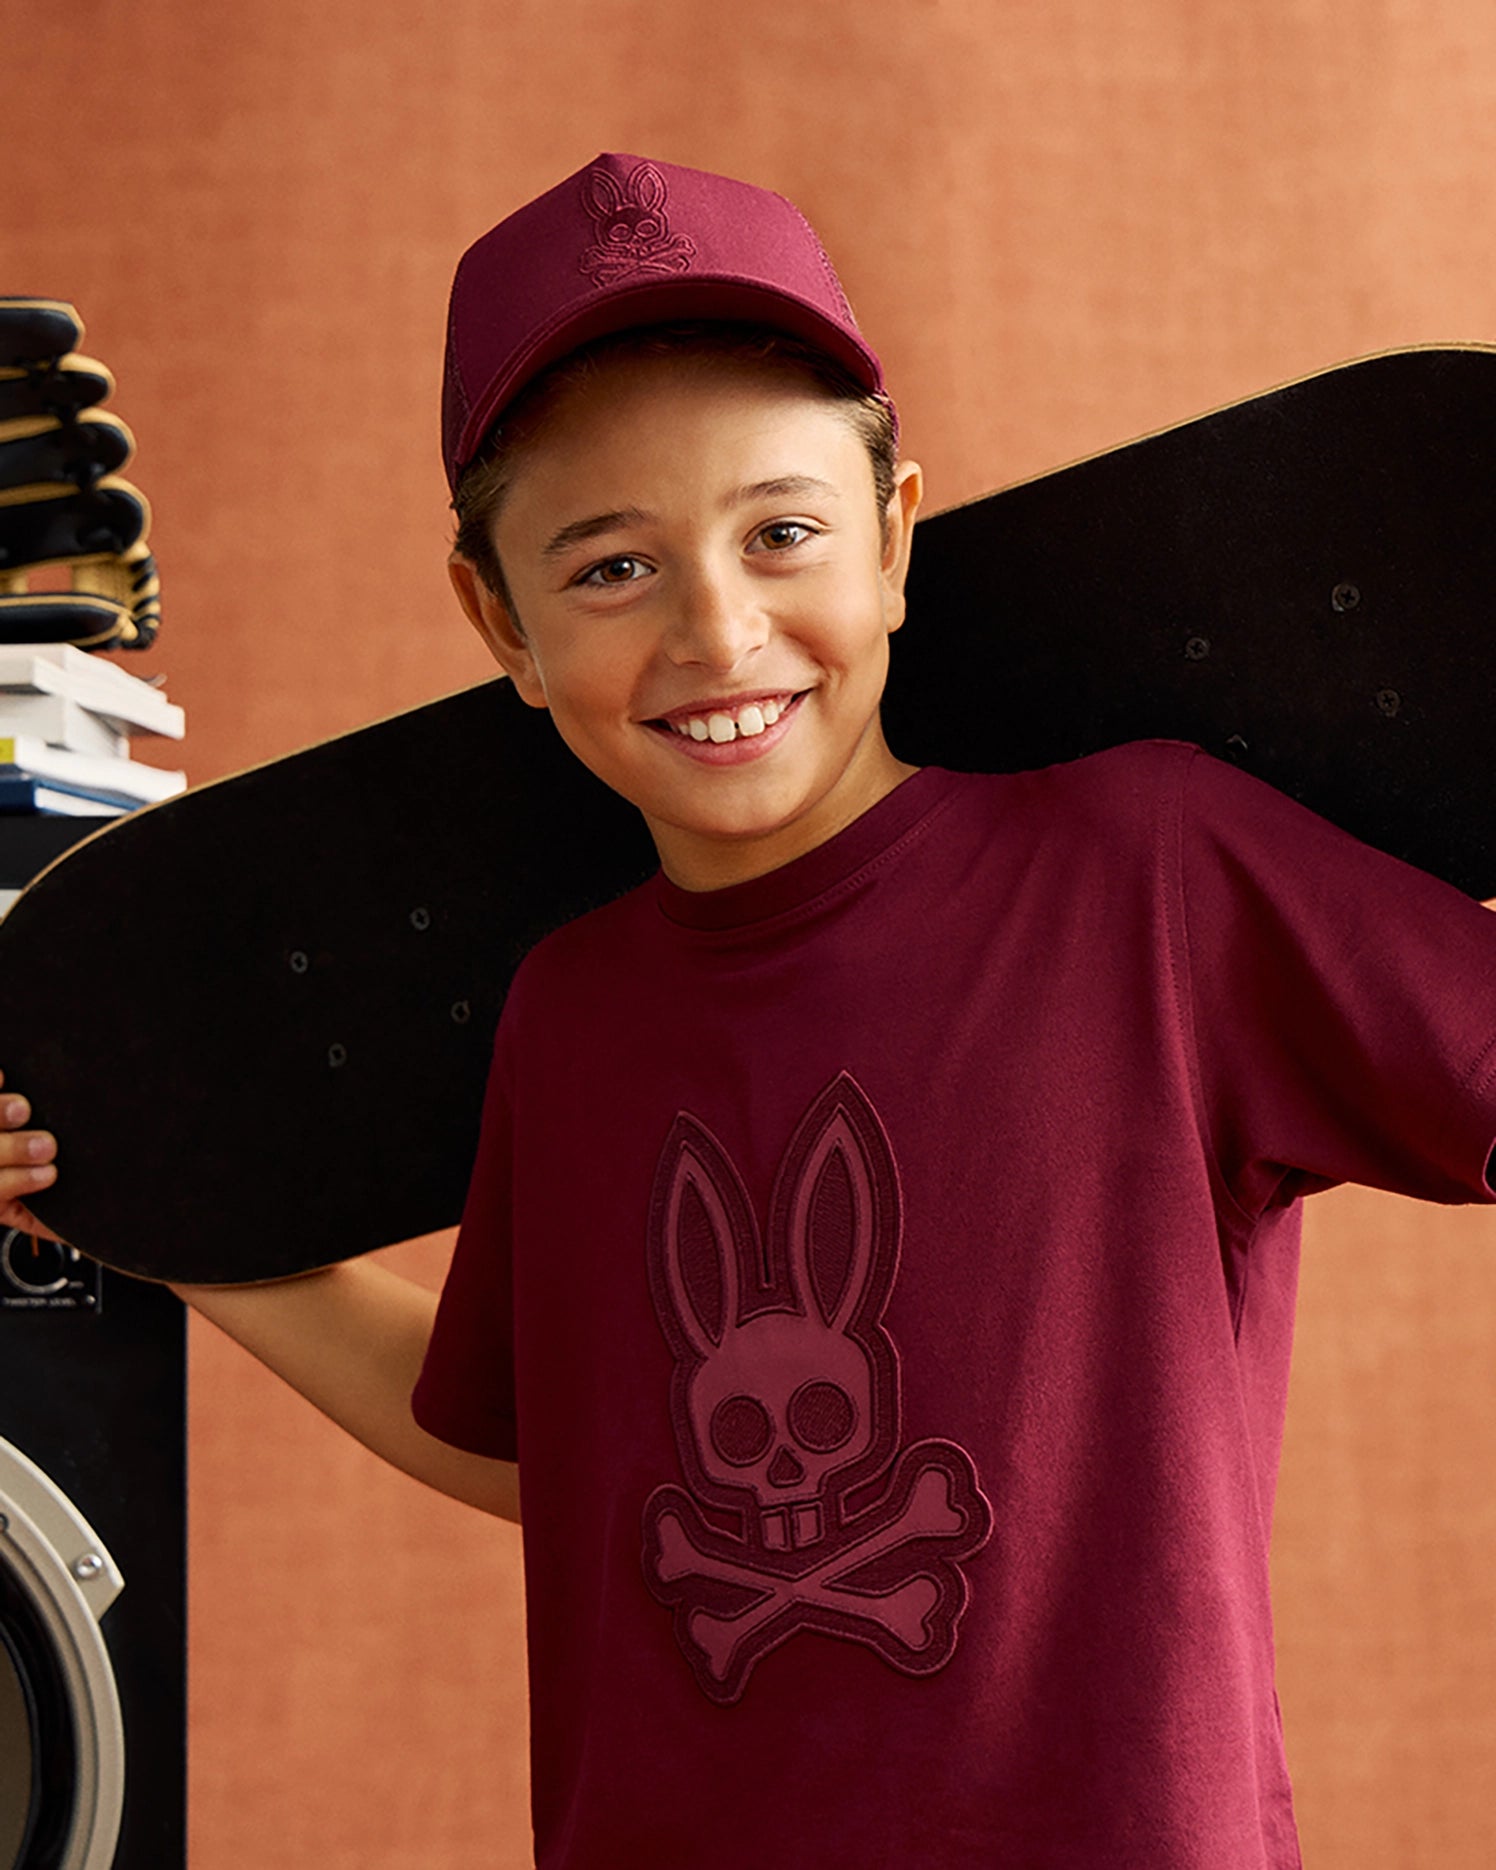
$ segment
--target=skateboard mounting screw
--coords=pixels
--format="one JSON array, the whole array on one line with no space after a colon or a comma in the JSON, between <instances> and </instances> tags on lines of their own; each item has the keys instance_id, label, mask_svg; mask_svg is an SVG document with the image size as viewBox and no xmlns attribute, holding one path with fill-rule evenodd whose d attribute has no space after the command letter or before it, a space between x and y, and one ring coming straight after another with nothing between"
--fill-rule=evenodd
<instances>
[{"instance_id":1,"label":"skateboard mounting screw","mask_svg":"<svg viewBox=\"0 0 1496 1870\"><path fill-rule=\"evenodd\" d=\"M1247 753L1249 749L1246 741L1240 734L1232 734L1226 741L1227 750L1234 755Z\"/></svg>"},{"instance_id":2,"label":"skateboard mounting screw","mask_svg":"<svg viewBox=\"0 0 1496 1870\"><path fill-rule=\"evenodd\" d=\"M471 1017L471 1008L468 1000L459 1000L452 1005L450 1010L453 1023L464 1024L468 1023Z\"/></svg>"},{"instance_id":3,"label":"skateboard mounting screw","mask_svg":"<svg viewBox=\"0 0 1496 1870\"><path fill-rule=\"evenodd\" d=\"M307 972L309 967L309 959L306 953L300 950L291 952L288 958L290 968L294 973L303 974Z\"/></svg>"},{"instance_id":4,"label":"skateboard mounting screw","mask_svg":"<svg viewBox=\"0 0 1496 1870\"><path fill-rule=\"evenodd\" d=\"M1193 636L1186 641L1184 648L1184 653L1187 659L1194 661L1202 660L1208 657L1210 652L1210 641L1202 636Z\"/></svg>"},{"instance_id":5,"label":"skateboard mounting screw","mask_svg":"<svg viewBox=\"0 0 1496 1870\"><path fill-rule=\"evenodd\" d=\"M104 1561L97 1552L86 1552L78 1557L71 1567L74 1577L81 1582L86 1582L98 1576L104 1570Z\"/></svg>"},{"instance_id":6,"label":"skateboard mounting screw","mask_svg":"<svg viewBox=\"0 0 1496 1870\"><path fill-rule=\"evenodd\" d=\"M329 1047L328 1054L328 1063L330 1068L336 1069L346 1064L348 1056L346 1048L343 1044L336 1042Z\"/></svg>"},{"instance_id":7,"label":"skateboard mounting screw","mask_svg":"<svg viewBox=\"0 0 1496 1870\"><path fill-rule=\"evenodd\" d=\"M1344 613L1354 609L1359 605L1361 595L1357 586L1348 582L1342 582L1335 586L1331 594L1332 608L1338 613Z\"/></svg>"},{"instance_id":8,"label":"skateboard mounting screw","mask_svg":"<svg viewBox=\"0 0 1496 1870\"><path fill-rule=\"evenodd\" d=\"M1376 706L1385 717L1390 718L1397 716L1401 706L1401 698L1397 691L1388 688L1379 691L1376 697Z\"/></svg>"},{"instance_id":9,"label":"skateboard mounting screw","mask_svg":"<svg viewBox=\"0 0 1496 1870\"><path fill-rule=\"evenodd\" d=\"M424 907L418 907L411 912L409 918L412 927L418 931L424 931L430 928L431 922L430 912Z\"/></svg>"}]
</instances>

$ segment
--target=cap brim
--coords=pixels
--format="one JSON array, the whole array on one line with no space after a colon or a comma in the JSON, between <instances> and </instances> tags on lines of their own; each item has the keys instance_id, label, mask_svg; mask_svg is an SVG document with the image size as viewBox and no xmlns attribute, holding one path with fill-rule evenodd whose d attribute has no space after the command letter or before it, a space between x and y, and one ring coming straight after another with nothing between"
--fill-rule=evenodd
<instances>
[{"instance_id":1,"label":"cap brim","mask_svg":"<svg viewBox=\"0 0 1496 1870\"><path fill-rule=\"evenodd\" d=\"M807 342L837 362L870 394L884 395L881 365L875 353L813 305L783 291L740 276L694 277L688 280L654 280L598 298L577 302L541 330L474 406L462 430L452 466L454 479L471 461L505 408L539 373L583 345L618 332L652 324L692 320L742 321L765 325Z\"/></svg>"}]
</instances>

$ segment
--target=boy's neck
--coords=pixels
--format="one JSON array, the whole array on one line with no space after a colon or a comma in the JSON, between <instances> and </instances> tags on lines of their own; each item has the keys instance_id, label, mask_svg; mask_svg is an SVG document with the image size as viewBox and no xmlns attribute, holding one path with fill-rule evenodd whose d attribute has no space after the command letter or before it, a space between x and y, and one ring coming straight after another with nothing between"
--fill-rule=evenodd
<instances>
[{"instance_id":1,"label":"boy's neck","mask_svg":"<svg viewBox=\"0 0 1496 1870\"><path fill-rule=\"evenodd\" d=\"M665 876L678 887L690 891L712 891L752 880L778 869L830 841L920 769L896 759L879 734L877 744L831 793L769 834L759 837L710 837L646 817Z\"/></svg>"}]
</instances>

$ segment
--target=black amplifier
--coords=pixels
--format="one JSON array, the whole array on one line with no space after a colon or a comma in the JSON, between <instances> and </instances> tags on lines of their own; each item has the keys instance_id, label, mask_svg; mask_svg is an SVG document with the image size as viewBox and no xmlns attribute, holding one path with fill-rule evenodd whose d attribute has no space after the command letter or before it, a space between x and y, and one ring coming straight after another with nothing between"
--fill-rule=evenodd
<instances>
[{"instance_id":1,"label":"black amplifier","mask_svg":"<svg viewBox=\"0 0 1496 1870\"><path fill-rule=\"evenodd\" d=\"M102 1269L50 1241L0 1229L0 1870L181 1870L185 1863L185 1324L183 1307L167 1292ZM97 826L91 819L0 818L0 887L16 888L53 856ZM10 1066L0 1033L0 1063L24 1092L24 1071ZM142 1018L149 1018L149 983L142 991ZM101 965L107 965L107 930L101 930Z\"/></svg>"}]
</instances>

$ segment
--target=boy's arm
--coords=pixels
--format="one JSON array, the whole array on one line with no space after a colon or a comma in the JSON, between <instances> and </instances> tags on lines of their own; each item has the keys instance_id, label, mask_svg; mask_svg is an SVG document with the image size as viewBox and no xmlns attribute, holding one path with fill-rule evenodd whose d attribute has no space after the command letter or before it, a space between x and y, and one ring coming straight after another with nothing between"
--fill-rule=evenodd
<instances>
[{"instance_id":1,"label":"boy's arm","mask_svg":"<svg viewBox=\"0 0 1496 1870\"><path fill-rule=\"evenodd\" d=\"M359 1258L295 1278L244 1286L171 1286L174 1292L233 1338L373 1452L424 1483L493 1515L518 1522L520 1516L517 1464L459 1450L426 1433L411 1415L410 1400L431 1334L438 1296L372 1260Z\"/></svg>"},{"instance_id":2,"label":"boy's arm","mask_svg":"<svg viewBox=\"0 0 1496 1870\"><path fill-rule=\"evenodd\" d=\"M409 1402L425 1356L437 1308L438 1296L366 1258L343 1263L297 1278L244 1286L174 1286L170 1289L225 1331L375 1453L426 1484L501 1518L520 1520L517 1464L461 1451L426 1433L414 1420ZM56 1140L50 1132L29 1130L30 1101L9 1089L0 1075L0 1228L18 1228L55 1237L25 1207L25 1198L56 1179Z\"/></svg>"}]
</instances>

